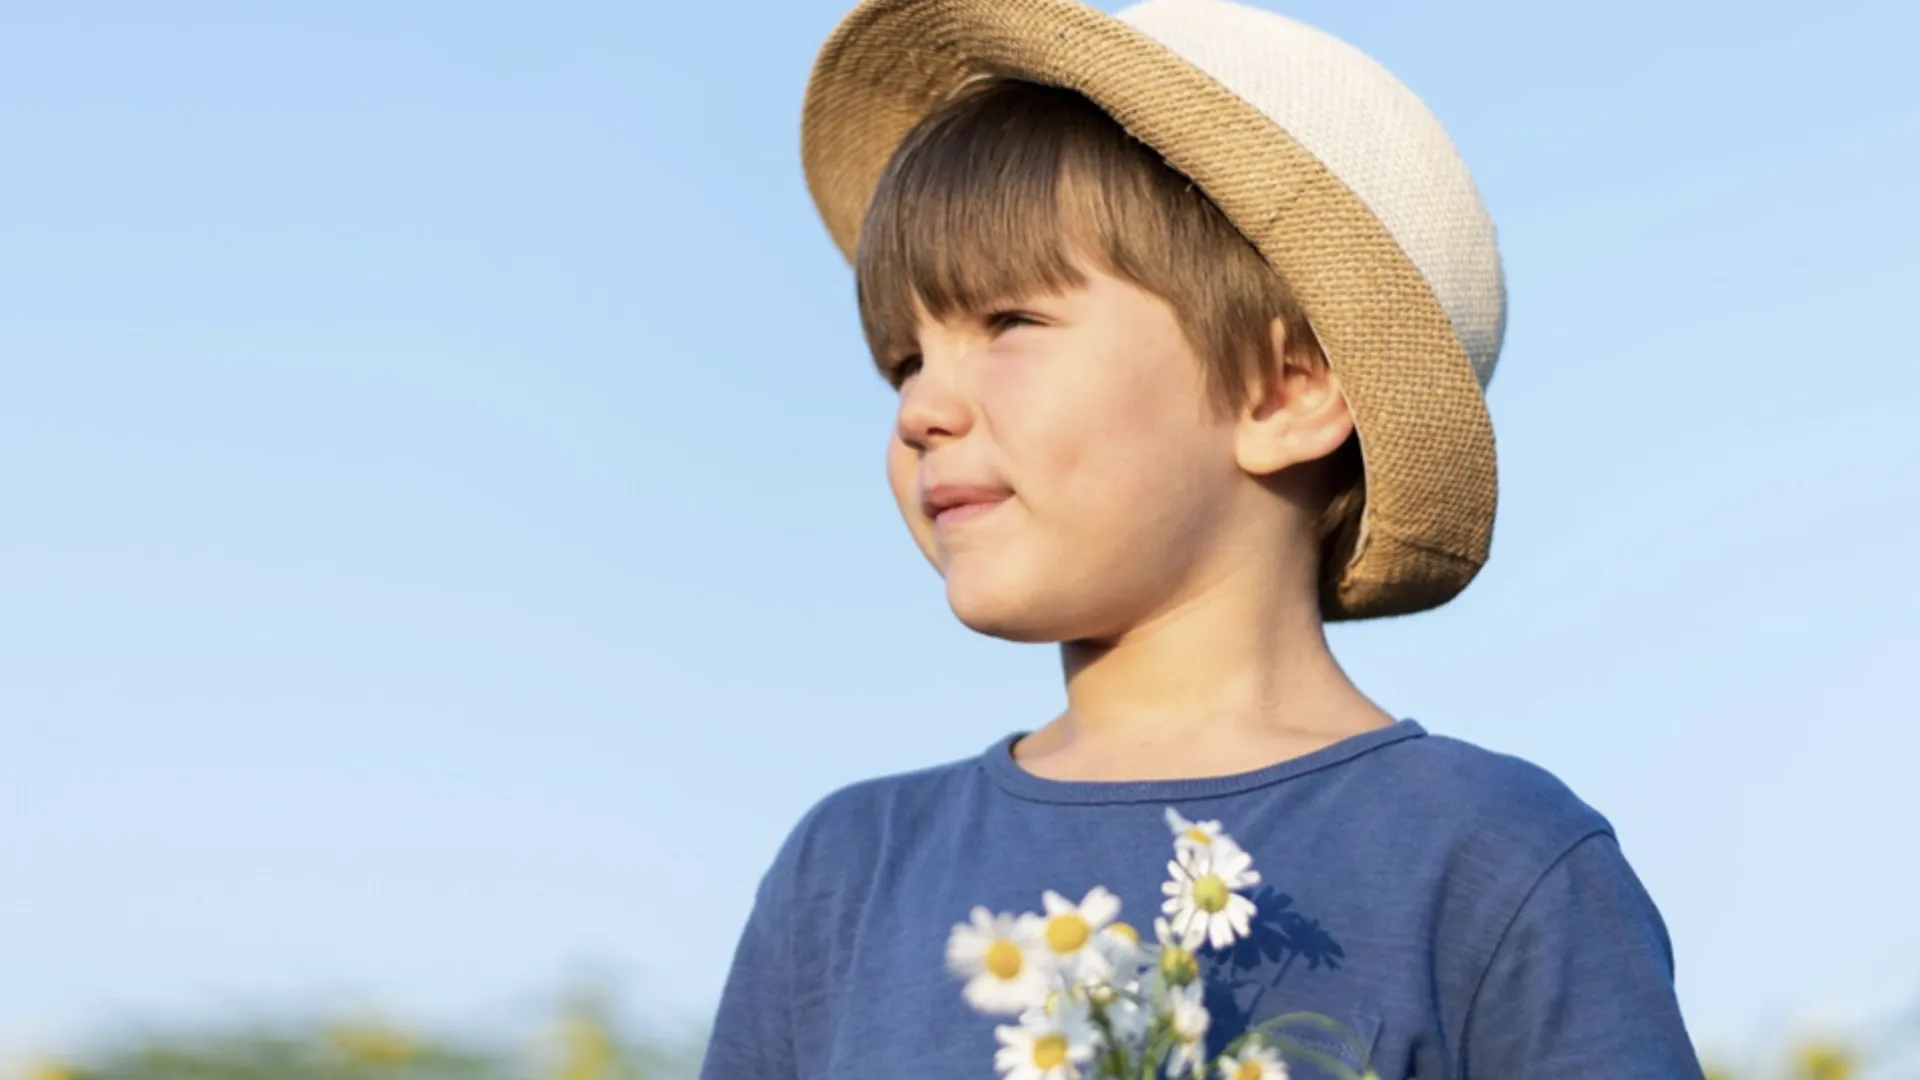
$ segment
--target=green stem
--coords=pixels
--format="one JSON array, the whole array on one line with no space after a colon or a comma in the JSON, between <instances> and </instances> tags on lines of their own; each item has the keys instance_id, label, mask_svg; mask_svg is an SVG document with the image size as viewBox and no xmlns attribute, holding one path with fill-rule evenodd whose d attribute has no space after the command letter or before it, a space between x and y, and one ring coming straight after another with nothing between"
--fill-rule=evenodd
<instances>
[{"instance_id":1,"label":"green stem","mask_svg":"<svg viewBox=\"0 0 1920 1080\"><path fill-rule=\"evenodd\" d=\"M1364 1065L1369 1057L1367 1050L1357 1033L1347 1026L1325 1015L1309 1012L1294 1012L1273 1017L1249 1030L1234 1041L1236 1046L1245 1040L1256 1037L1265 1038L1270 1037L1270 1032L1284 1026L1299 1025L1315 1027L1338 1036Z\"/></svg>"},{"instance_id":2,"label":"green stem","mask_svg":"<svg viewBox=\"0 0 1920 1080\"><path fill-rule=\"evenodd\" d=\"M1223 1051L1222 1056L1239 1056L1247 1043L1257 1040L1280 1052L1282 1059L1299 1059L1311 1062L1344 1080L1367 1080L1366 1072L1356 1072L1341 1059L1311 1047L1294 1038L1283 1035L1258 1035L1254 1032L1247 1032L1233 1040ZM1367 1066L1363 1055L1362 1059L1363 1069Z\"/></svg>"},{"instance_id":3,"label":"green stem","mask_svg":"<svg viewBox=\"0 0 1920 1080\"><path fill-rule=\"evenodd\" d=\"M1117 1040L1109 1017L1104 1006L1096 1005L1092 1011L1108 1049L1106 1056L1106 1069L1112 1080L1126 1080L1131 1064L1126 1050Z\"/></svg>"},{"instance_id":4,"label":"green stem","mask_svg":"<svg viewBox=\"0 0 1920 1080\"><path fill-rule=\"evenodd\" d=\"M1139 1080L1159 1080L1166 1057L1170 1052L1175 1041L1171 1030L1156 1022L1156 1031L1150 1038L1146 1052L1142 1056Z\"/></svg>"}]
</instances>

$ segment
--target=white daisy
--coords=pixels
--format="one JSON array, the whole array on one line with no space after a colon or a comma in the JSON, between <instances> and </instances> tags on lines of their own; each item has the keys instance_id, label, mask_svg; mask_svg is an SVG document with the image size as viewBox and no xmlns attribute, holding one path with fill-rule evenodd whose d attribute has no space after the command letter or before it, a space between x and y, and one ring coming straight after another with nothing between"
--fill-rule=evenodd
<instances>
[{"instance_id":1,"label":"white daisy","mask_svg":"<svg viewBox=\"0 0 1920 1080\"><path fill-rule=\"evenodd\" d=\"M1251 868L1252 857L1236 846L1218 845L1208 850L1187 849L1179 852L1178 858L1167 865L1172 879L1162 885L1167 898L1162 909L1172 920L1173 929L1184 938L1202 931L1213 948L1222 949L1250 933L1250 920L1257 910L1253 902L1238 893L1261 882L1259 874Z\"/></svg>"},{"instance_id":2,"label":"white daisy","mask_svg":"<svg viewBox=\"0 0 1920 1080\"><path fill-rule=\"evenodd\" d=\"M1100 935L1118 915L1121 905L1117 897L1104 887L1096 886L1076 905L1056 892L1048 891L1042 896L1045 908L1044 941L1050 953L1052 966L1071 982L1080 983L1104 979L1112 974L1113 967Z\"/></svg>"},{"instance_id":3,"label":"white daisy","mask_svg":"<svg viewBox=\"0 0 1920 1080\"><path fill-rule=\"evenodd\" d=\"M975 907L970 922L954 926L947 945L947 965L952 972L968 980L963 995L970 1006L983 1013L1014 1015L1046 1001L1053 974L1042 921L1037 915L994 915L983 907Z\"/></svg>"},{"instance_id":4,"label":"white daisy","mask_svg":"<svg viewBox=\"0 0 1920 1080\"><path fill-rule=\"evenodd\" d=\"M1276 1051L1265 1047L1251 1047L1238 1057L1223 1054L1218 1063L1218 1070L1221 1080L1289 1080L1288 1070Z\"/></svg>"},{"instance_id":5,"label":"white daisy","mask_svg":"<svg viewBox=\"0 0 1920 1080\"><path fill-rule=\"evenodd\" d=\"M1198 961L1194 951L1200 940L1196 935L1179 936L1174 934L1167 918L1156 918L1155 929L1159 945L1151 950L1152 962L1148 977L1154 996L1162 996L1172 990L1196 981L1201 976Z\"/></svg>"},{"instance_id":6,"label":"white daisy","mask_svg":"<svg viewBox=\"0 0 1920 1080\"><path fill-rule=\"evenodd\" d=\"M1177 1078L1198 1070L1204 1057L1206 1035L1210 1026L1210 1016L1203 1004L1204 986L1197 981L1173 990L1165 1001L1170 1030L1176 1041L1167 1063L1168 1075Z\"/></svg>"},{"instance_id":7,"label":"white daisy","mask_svg":"<svg viewBox=\"0 0 1920 1080\"><path fill-rule=\"evenodd\" d=\"M1099 1036L1084 1003L1073 997L1057 998L1052 1009L1036 1008L1023 1011L1019 1024L996 1027L996 1036L1000 1044L995 1059L996 1069L1008 1080L1080 1080L1082 1066L1092 1059L1099 1048Z\"/></svg>"},{"instance_id":8,"label":"white daisy","mask_svg":"<svg viewBox=\"0 0 1920 1080\"><path fill-rule=\"evenodd\" d=\"M1174 836L1176 852L1187 849L1209 849L1225 837L1222 824L1219 820L1190 821L1170 807L1165 810L1166 821Z\"/></svg>"}]
</instances>

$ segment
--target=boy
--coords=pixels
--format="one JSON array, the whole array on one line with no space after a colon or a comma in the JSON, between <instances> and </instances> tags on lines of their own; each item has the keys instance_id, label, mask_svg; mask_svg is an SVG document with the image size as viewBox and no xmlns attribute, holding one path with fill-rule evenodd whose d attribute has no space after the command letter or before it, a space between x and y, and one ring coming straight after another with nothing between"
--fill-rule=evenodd
<instances>
[{"instance_id":1,"label":"boy","mask_svg":"<svg viewBox=\"0 0 1920 1080\"><path fill-rule=\"evenodd\" d=\"M818 59L804 112L803 155L817 206L856 270L861 318L878 365L900 394L888 459L891 486L914 539L941 573L953 612L977 632L1061 647L1068 707L1047 725L1003 738L979 758L840 790L805 815L764 878L723 997L702 1075L711 1080L989 1076L996 1038L947 967L948 932L973 910L1031 911L1045 889L1077 898L1105 885L1139 926L1160 912L1168 811L1223 824L1261 869L1248 936L1204 972L1213 1041L1292 1009L1329 1015L1357 1033L1382 1080L1570 1080L1701 1076L1675 1002L1665 929L1601 818L1540 769L1433 735L1383 712L1350 683L1326 648L1322 621L1408 613L1446 602L1486 559L1494 502L1493 443L1482 396L1504 332L1504 292L1492 228L1445 134L1406 89L1350 47L1272 14L1218 0L1153 0L1111 18L1069 0L868 0L843 22ZM1057 1058L1002 1068L1021 1076L1071 1077ZM996 965L972 1003L994 1005L994 980L1018 971Z\"/></svg>"}]
</instances>

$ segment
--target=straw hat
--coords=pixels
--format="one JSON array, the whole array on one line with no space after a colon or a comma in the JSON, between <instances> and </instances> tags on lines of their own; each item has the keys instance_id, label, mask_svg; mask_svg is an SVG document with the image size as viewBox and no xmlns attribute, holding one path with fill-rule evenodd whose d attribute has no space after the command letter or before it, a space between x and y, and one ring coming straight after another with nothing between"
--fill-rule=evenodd
<instances>
[{"instance_id":1,"label":"straw hat","mask_svg":"<svg viewBox=\"0 0 1920 1080\"><path fill-rule=\"evenodd\" d=\"M865 0L839 25L817 58L804 105L801 154L810 191L834 241L851 261L865 211L889 158L913 125L971 77L996 75L1064 87L1084 94L1206 192L1292 286L1347 392L1362 445L1368 488L1360 543L1331 590L1329 619L1410 613L1446 602L1468 584L1488 556L1496 503L1495 443L1483 396L1505 334L1505 289L1493 226L1449 137L1422 103L1386 70L1350 45L1285 17L1222 0L1148 0L1111 17L1073 0Z\"/></svg>"}]
</instances>

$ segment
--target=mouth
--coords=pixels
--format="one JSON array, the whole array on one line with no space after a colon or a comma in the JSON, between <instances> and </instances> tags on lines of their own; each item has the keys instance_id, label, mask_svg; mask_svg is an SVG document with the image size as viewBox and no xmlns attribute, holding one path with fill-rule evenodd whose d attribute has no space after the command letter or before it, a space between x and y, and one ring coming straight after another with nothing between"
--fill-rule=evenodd
<instances>
[{"instance_id":1,"label":"mouth","mask_svg":"<svg viewBox=\"0 0 1920 1080\"><path fill-rule=\"evenodd\" d=\"M990 513L1006 502L1012 495L1011 491L1003 487L979 485L934 485L925 489L922 500L922 510L937 530L943 530L978 518Z\"/></svg>"}]
</instances>

